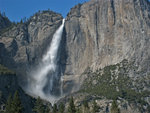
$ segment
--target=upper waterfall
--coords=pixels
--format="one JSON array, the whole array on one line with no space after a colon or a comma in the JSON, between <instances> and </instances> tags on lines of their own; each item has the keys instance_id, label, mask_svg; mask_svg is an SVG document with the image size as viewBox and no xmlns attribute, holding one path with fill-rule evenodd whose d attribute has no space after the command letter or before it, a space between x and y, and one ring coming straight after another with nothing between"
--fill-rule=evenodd
<instances>
[{"instance_id":1,"label":"upper waterfall","mask_svg":"<svg viewBox=\"0 0 150 113\"><path fill-rule=\"evenodd\" d=\"M35 96L39 96L43 99L45 99L51 102L52 103L56 100L55 97L54 93L53 95L53 90L55 90L54 84L56 84L55 82L57 82L57 85L58 85L62 84L59 82L60 78L60 76L58 72L58 68L57 64L58 58L57 60L58 49L60 44L63 31L65 20L64 18L61 25L61 26L57 29L53 36L52 40L47 52L46 53L43 57L40 63L37 67L36 69L31 71L28 80L28 88L27 86L26 91L31 95ZM59 88L58 88L57 90L62 90ZM61 91L57 91L59 92Z\"/></svg>"}]
</instances>

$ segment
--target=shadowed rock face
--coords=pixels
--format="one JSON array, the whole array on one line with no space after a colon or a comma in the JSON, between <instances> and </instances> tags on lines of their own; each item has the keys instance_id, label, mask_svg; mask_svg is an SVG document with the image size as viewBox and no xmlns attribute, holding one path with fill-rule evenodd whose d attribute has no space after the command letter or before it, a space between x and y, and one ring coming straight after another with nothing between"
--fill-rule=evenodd
<instances>
[{"instance_id":1,"label":"shadowed rock face","mask_svg":"<svg viewBox=\"0 0 150 113\"><path fill-rule=\"evenodd\" d=\"M0 106L2 103L6 103L9 96L10 95L12 95L13 96L16 90L17 91L19 92L19 98L21 99L21 103L24 109L24 113L33 113L32 108L34 104L33 105L34 99L29 96L26 94L25 93L20 87L18 84L16 75L14 74L1 74L0 72L0 94L1 92L0 103L1 101Z\"/></svg>"},{"instance_id":2,"label":"shadowed rock face","mask_svg":"<svg viewBox=\"0 0 150 113\"><path fill-rule=\"evenodd\" d=\"M150 38L150 6L147 0L92 0L84 4L80 4L71 9L67 16L65 25L66 35L66 48L67 54L65 75L78 75L82 73L89 67L90 67L94 70L101 67L104 67L111 64L115 64L125 59L135 61L135 64L138 65L138 70L143 69L149 71L150 68L147 66L149 62L150 58L150 48L149 44Z\"/></svg>"},{"instance_id":3,"label":"shadowed rock face","mask_svg":"<svg viewBox=\"0 0 150 113\"><path fill-rule=\"evenodd\" d=\"M0 40L0 50L2 54L0 54L0 63L17 71L17 73L21 73L21 75L26 75L26 72L31 69L31 67L35 66L41 58L42 56L46 51L46 50L50 43L53 35L58 27L59 27L62 21L62 16L59 14L55 13L51 11L42 11L44 12L39 12L37 13L33 16L26 22L22 24L18 24L2 34L1 33Z\"/></svg>"}]
</instances>

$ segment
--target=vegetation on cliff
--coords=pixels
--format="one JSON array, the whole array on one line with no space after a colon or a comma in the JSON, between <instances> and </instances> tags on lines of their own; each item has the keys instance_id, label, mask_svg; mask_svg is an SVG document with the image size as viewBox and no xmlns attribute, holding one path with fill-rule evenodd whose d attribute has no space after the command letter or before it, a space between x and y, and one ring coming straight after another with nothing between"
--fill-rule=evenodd
<instances>
[{"instance_id":1,"label":"vegetation on cliff","mask_svg":"<svg viewBox=\"0 0 150 113\"><path fill-rule=\"evenodd\" d=\"M132 84L135 82L127 75L132 71L130 70L134 70L134 68L136 68L133 64L133 62L129 63L127 60L123 60L122 62L115 65L113 65L107 66L102 69L100 69L95 72L89 72L87 73L88 75L87 79L85 80L80 91L81 92L87 93L91 95L95 95L105 97L108 99L116 100L117 99L124 99L128 101L128 102L139 103L141 108L142 108L145 106L149 107L149 105L145 99L147 97L150 95L150 91L146 90L140 90L140 91L136 88L136 84ZM141 82L140 84L142 84Z\"/></svg>"},{"instance_id":2,"label":"vegetation on cliff","mask_svg":"<svg viewBox=\"0 0 150 113\"><path fill-rule=\"evenodd\" d=\"M2 75L9 74L14 74L16 73L6 67L4 67L4 66L0 64L0 75L4 74Z\"/></svg>"}]
</instances>

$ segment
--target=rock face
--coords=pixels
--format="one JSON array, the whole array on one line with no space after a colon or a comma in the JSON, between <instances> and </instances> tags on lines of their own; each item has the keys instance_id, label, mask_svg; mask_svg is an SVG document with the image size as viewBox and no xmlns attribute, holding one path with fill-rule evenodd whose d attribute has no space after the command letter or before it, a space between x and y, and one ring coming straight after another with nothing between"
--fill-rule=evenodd
<instances>
[{"instance_id":1,"label":"rock face","mask_svg":"<svg viewBox=\"0 0 150 113\"><path fill-rule=\"evenodd\" d=\"M49 45L53 35L56 30L60 25L62 21L62 16L59 14L55 13L51 11L43 11L37 13L28 20L28 21L24 23L20 23L16 25L15 25L10 29L2 34L1 33L0 40L0 54L0 63L15 70L18 74L19 75L20 73L24 75L26 75L26 73L32 66L36 65L38 61L39 61Z\"/></svg>"},{"instance_id":2,"label":"rock face","mask_svg":"<svg viewBox=\"0 0 150 113\"><path fill-rule=\"evenodd\" d=\"M88 2L83 4L79 4L72 8L66 17L65 26L61 43L59 50L59 54L60 58L59 62L61 69L61 71L64 75L64 92L68 93L71 90L77 90L82 82L86 76L79 76L91 69L94 73L97 69L112 65L119 63L125 59L130 62L133 62L133 68L135 65L136 69L131 69L127 74L131 79L131 81L134 80L133 85L134 83L135 88L139 87L136 81L137 79L142 87L138 90L135 91L146 90L150 90L150 85L146 86L145 83L149 83L150 70L149 66L150 62L150 4L147 0L92 0ZM53 35L56 30L60 25L62 21L62 15L49 11L42 11L44 12L39 12L30 18L27 22L16 25L4 33L0 34L0 63L13 69L17 71L18 75L21 73L24 75L34 66L38 63L42 56L45 52L51 41ZM91 82L95 85L96 81ZM144 78L148 80L142 79Z\"/></svg>"},{"instance_id":3,"label":"rock face","mask_svg":"<svg viewBox=\"0 0 150 113\"><path fill-rule=\"evenodd\" d=\"M65 71L65 75L81 75L89 66L93 70L104 67L108 65L115 64L122 61L123 59L127 59L136 62L134 64L138 66L138 70L142 70L148 73L150 69L148 65L150 62L150 45L149 47L150 41L150 3L146 0L90 0L92 1L82 4L80 4L71 9L67 16L65 25L66 39L65 37L66 43L66 56ZM130 76L134 76L134 74L130 74ZM139 75L141 76L145 74Z\"/></svg>"}]
</instances>

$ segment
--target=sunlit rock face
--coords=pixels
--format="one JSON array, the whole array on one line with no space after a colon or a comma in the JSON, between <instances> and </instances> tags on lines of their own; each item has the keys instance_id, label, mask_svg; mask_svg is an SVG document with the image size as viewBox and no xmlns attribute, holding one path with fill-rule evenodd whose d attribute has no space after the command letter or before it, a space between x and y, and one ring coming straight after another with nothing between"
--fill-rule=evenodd
<instances>
[{"instance_id":1,"label":"sunlit rock face","mask_svg":"<svg viewBox=\"0 0 150 113\"><path fill-rule=\"evenodd\" d=\"M149 67L147 66L150 62L150 46L148 46L150 43L150 6L147 0L90 0L92 1L82 4L80 4L71 9L66 18L65 28L66 32L66 47L67 55L66 62L65 75L78 75L82 73L89 67L93 70L96 70L97 68L104 67L111 64L115 64L125 59L135 61L135 64L138 65L138 70L143 69L149 71Z\"/></svg>"},{"instance_id":2,"label":"sunlit rock face","mask_svg":"<svg viewBox=\"0 0 150 113\"><path fill-rule=\"evenodd\" d=\"M38 64L39 60L41 60L42 56L46 52L49 45L52 39L53 35L58 28L61 24L63 19L61 15L57 13L50 11L41 11L43 12L39 12L34 15L28 20L24 23L22 24L18 24L2 34L0 34L0 49L3 54L0 54L0 63L12 69L16 70L17 74L22 76L21 77L21 81L22 80L24 79L22 77L27 75L26 74L34 67Z\"/></svg>"}]
</instances>

